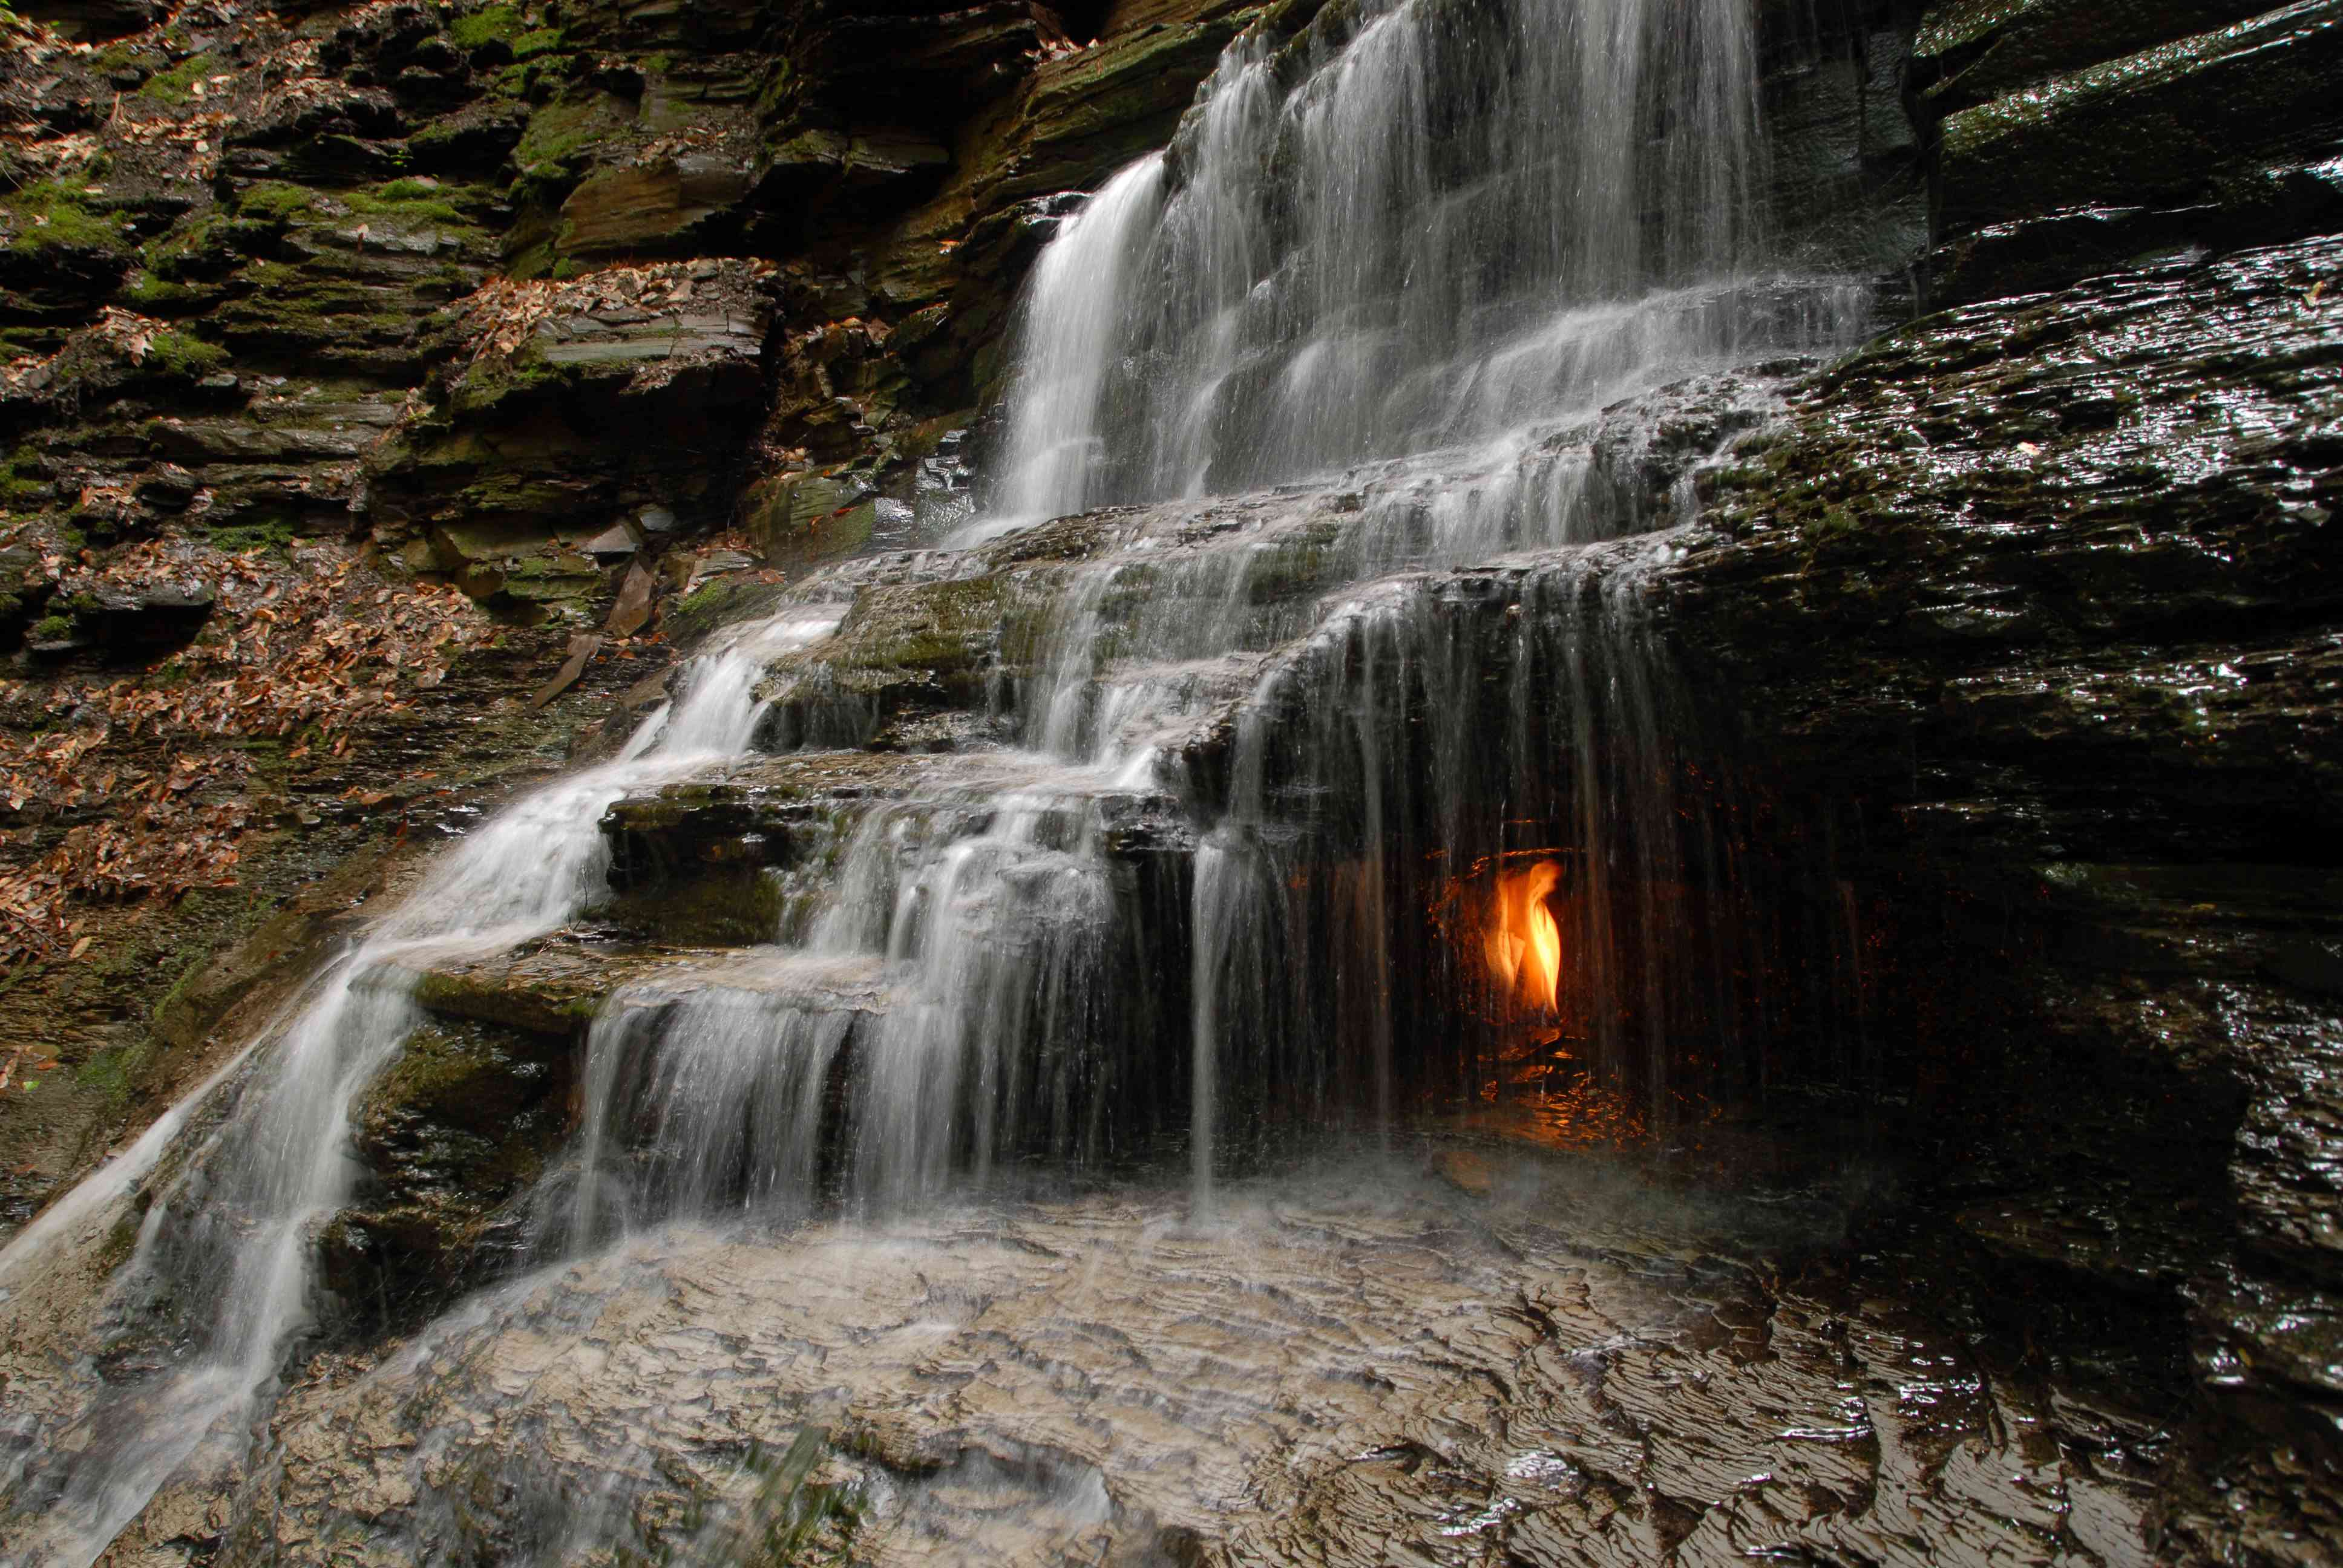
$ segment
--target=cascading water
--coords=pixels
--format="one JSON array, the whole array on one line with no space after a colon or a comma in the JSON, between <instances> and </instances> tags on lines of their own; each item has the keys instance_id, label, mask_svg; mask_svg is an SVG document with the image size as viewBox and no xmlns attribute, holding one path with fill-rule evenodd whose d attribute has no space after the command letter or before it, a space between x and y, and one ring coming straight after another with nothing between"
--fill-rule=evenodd
<instances>
[{"instance_id":1,"label":"cascading water","mask_svg":"<svg viewBox=\"0 0 2343 1568\"><path fill-rule=\"evenodd\" d=\"M417 1022L413 978L427 962L467 951L498 951L563 925L595 894L608 866L598 819L611 800L746 748L760 713L752 691L770 658L792 645L816 640L835 624L799 613L738 633L689 666L679 699L646 719L616 759L528 795L452 849L363 941L327 970L220 1083L191 1101L204 1131L147 1210L131 1257L117 1275L109 1311L132 1329L153 1332L157 1315L176 1320L163 1331L179 1342L166 1367L126 1399L95 1398L76 1418L12 1432L5 1486L14 1514L11 1548L38 1553L25 1560L80 1565L94 1561L130 1518L207 1444L240 1452L241 1435L273 1390L287 1351L314 1319L316 1231L349 1201L348 1116L353 1099L387 1063ZM152 1171L161 1150L141 1148L92 1184L113 1194ZM36 1225L0 1254L0 1280L38 1259L53 1230Z\"/></svg>"},{"instance_id":2,"label":"cascading water","mask_svg":"<svg viewBox=\"0 0 2343 1568\"><path fill-rule=\"evenodd\" d=\"M1028 520L1108 502L1249 489L1359 461L1497 438L1774 342L1800 345L1844 327L1835 290L1775 274L1765 258L1755 192L1764 167L1751 8L1722 0L1511 0L1493 7L1416 0L1361 8L1354 26L1316 28L1280 51L1258 33L1232 46L1172 151L1118 176L1042 258L1024 317L996 517Z\"/></svg>"},{"instance_id":3,"label":"cascading water","mask_svg":"<svg viewBox=\"0 0 2343 1568\"><path fill-rule=\"evenodd\" d=\"M1146 1140L1111 1103L1137 1058L1183 1049L1186 1134L1200 1198L1211 1185L1223 1076L1286 1111L1327 1112L1340 1067L1323 1017L1367 1041L1370 1120L1392 1108L1397 965L1384 906L1425 890L1384 873L1383 840L1413 833L1459 864L1473 858L1462 820L1425 827L1401 761L1421 671L1394 670L1388 693L1341 694L1350 738L1303 744L1356 754L1338 788L1363 811L1333 937L1295 903L1295 861L1328 852L1321 825L1279 818L1260 780L1284 737L1276 694L1312 667L1308 650L1364 625L1393 647L1415 636L1423 597L1377 578L1511 551L1564 547L1664 525L1674 508L1635 472L1644 429L1588 431L1603 402L1751 354L1828 344L1861 312L1859 289L1763 273L1746 196L1759 161L1750 20L1743 7L1523 0L1492 13L1414 0L1278 45L1257 31L1232 46L1176 147L1117 175L1045 251L1030 286L995 508L955 540L969 548L1101 499L1164 497L1318 471L1364 457L1425 453L1419 465L1372 476L1335 518L1276 507L1194 538L1137 523L1055 580L1031 672L1002 695L1021 750L933 768L904 800L866 808L840 855L830 910L757 961L679 998L668 980L615 1000L589 1045L587 1134L564 1237L748 1202L803 1208L819 1186L893 1212L1031 1145L1091 1161ZM1224 822L1198 836L1183 910L1194 966L1177 986L1186 1027L1131 1030L1115 996L1137 922L1115 891L1106 811L1202 788L1185 767L1198 733L1234 714L1237 742ZM824 646L777 668L783 735L800 744L856 744L879 722ZM1306 973L1333 942L1345 983L1323 996ZM1460 796L1476 784L1455 759L1436 789Z\"/></svg>"},{"instance_id":4,"label":"cascading water","mask_svg":"<svg viewBox=\"0 0 2343 1568\"><path fill-rule=\"evenodd\" d=\"M1734 1014L1693 994L1745 962L1670 951L1659 892L1728 904L1744 897L1730 826L1683 811L1668 676L1642 643L1635 569L1666 541L1592 548L1676 520L1682 476L1755 417L1763 397L1738 382L1706 396L1704 447L1655 453L1662 387L1755 357L1832 347L1861 321L1862 290L1774 268L1751 200L1762 163L1750 7L1725 0L1393 0L1337 9L1292 40L1257 30L1232 45L1175 146L1111 180L1043 254L1029 290L990 517L882 582L838 572L695 662L674 708L646 722L620 759L540 790L461 845L209 1093L0 1256L3 1276L143 1181L157 1191L113 1296L126 1323L175 1293L187 1348L125 1391L86 1385L9 1426L5 1503L41 1562L86 1563L207 1441L239 1455L314 1308L314 1234L350 1197L349 1107L414 1028L417 971L552 932L593 904L610 866L601 821L616 802L737 763L753 744L855 749L887 719L841 652L870 595L1022 570L1025 656L1001 662L982 737L830 803L813 904L756 948L617 990L590 1030L572 1156L537 1199L539 1256L575 1256L673 1218L802 1217L830 1199L890 1216L1032 1153L1096 1168L1184 1141L1199 1211L1222 1169L1298 1120L1385 1129L1411 1090L1472 1104L1516 1066L1424 1011L1473 990L1410 920L1533 850L1568 892L1584 1048L1664 1101L1664 1038ZM1303 478L1285 492L1086 522L1058 554L1020 555L1020 530L1101 503L1223 495Z\"/></svg>"}]
</instances>

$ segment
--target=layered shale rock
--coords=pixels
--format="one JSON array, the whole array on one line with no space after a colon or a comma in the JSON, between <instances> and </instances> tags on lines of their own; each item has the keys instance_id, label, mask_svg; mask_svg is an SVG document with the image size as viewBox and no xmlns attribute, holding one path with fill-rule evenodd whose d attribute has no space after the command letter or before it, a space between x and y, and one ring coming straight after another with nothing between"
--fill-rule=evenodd
<instances>
[{"instance_id":1,"label":"layered shale rock","mask_svg":"<svg viewBox=\"0 0 2343 1568\"><path fill-rule=\"evenodd\" d=\"M2343 226L2343 117L2329 89L2343 46L2343 12L2316 0L2270 9L2251 3L2083 7L2049 1L2016 6L1945 5L1930 14L1916 47L1913 79L1936 124L1938 252L1930 260L1936 296L1948 302L2060 285L2149 253L2265 243Z\"/></svg>"},{"instance_id":2,"label":"layered shale rock","mask_svg":"<svg viewBox=\"0 0 2343 1568\"><path fill-rule=\"evenodd\" d=\"M2338 1030L2331 969L2338 935L2325 825L2337 811L2338 505L2343 501L2343 243L2323 239L2113 275L2052 296L1959 308L1886 337L1814 383L1782 431L1756 439L1715 480L1715 519L1658 594L1668 637L1739 696L1754 743L1810 791L1867 802L1856 884L1930 866L1966 900L2031 913L1992 940L2027 952L2029 1004L2065 1051L2118 1065L2156 1109L2101 1153L2065 1154L2066 1136L1994 1156L1998 1185L1976 1221L1993 1245L2107 1279L2152 1277L2191 1302L2204 1411L2231 1445L2175 1496L2171 1539L2210 1553L2288 1558L2290 1540L2335 1540L2328 1505L2343 1460L2307 1417L2334 1396L2300 1342L2326 1332L2342 1281L2324 1221L2336 1203L2334 1115L2319 1091Z\"/></svg>"}]
</instances>

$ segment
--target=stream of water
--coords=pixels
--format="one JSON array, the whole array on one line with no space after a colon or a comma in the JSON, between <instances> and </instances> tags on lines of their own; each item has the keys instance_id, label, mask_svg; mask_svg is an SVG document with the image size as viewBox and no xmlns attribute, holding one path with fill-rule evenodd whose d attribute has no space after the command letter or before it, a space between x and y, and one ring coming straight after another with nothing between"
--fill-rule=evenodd
<instances>
[{"instance_id":1,"label":"stream of water","mask_svg":"<svg viewBox=\"0 0 2343 1568\"><path fill-rule=\"evenodd\" d=\"M1678 712L1664 663L1642 634L1635 585L1689 504L1686 475L1765 414L1766 386L1735 367L1844 344L1864 319L1860 287L1782 271L1751 200L1764 161L1750 7L1725 0L1512 0L1485 7L1390 0L1284 43L1250 33L1231 48L1172 149L1124 169L1063 226L1029 285L995 484L982 521L886 565L897 588L962 584L1019 567L1023 542L1108 501L1156 504L1078 529L1057 562L1032 573L1031 655L992 684L979 739L830 811L818 888L768 940L617 990L586 1037L578 1133L535 1208L540 1260L584 1259L678 1222L847 1215L900 1225L1026 1161L1087 1169L1183 1148L1191 1224L1215 1215L1219 1184L1298 1120L1389 1139L1420 1041L1400 1033L1427 973L1389 917L1511 852L1505 823L1537 818L1581 866L1590 1050L1665 1102L1664 1035L1733 1013L1693 995L1731 955L1671 952L1680 922L1652 889L1735 886L1727 839L1671 791ZM106 1289L109 1323L170 1323L167 1352L65 1368L1 1426L9 1560L82 1568L168 1488L245 1464L322 1303L316 1237L353 1196L350 1109L416 1028L415 974L569 927L604 897L613 805L752 762L759 737L785 733L838 749L875 738L840 653L878 592L867 562L804 586L777 612L701 651L616 759L546 785L447 851L403 902L210 1085L0 1254L0 1285L26 1282L141 1195L136 1241ZM1487 641L1452 568L1490 566L1501 644ZM1132 820L1162 824L1177 872L1133 870Z\"/></svg>"}]
</instances>

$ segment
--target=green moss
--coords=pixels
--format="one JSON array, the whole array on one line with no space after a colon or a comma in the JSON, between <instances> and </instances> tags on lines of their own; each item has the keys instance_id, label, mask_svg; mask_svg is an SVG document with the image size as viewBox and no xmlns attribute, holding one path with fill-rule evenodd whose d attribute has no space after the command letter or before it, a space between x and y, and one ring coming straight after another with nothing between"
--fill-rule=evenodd
<instances>
[{"instance_id":1,"label":"green moss","mask_svg":"<svg viewBox=\"0 0 2343 1568\"><path fill-rule=\"evenodd\" d=\"M150 1011L150 1022L162 1038L170 1039L164 1023L186 1002L217 954L226 952L258 930L275 911L275 901L255 893L196 889L180 900L179 910L195 920L195 932L168 952L156 950L142 963L145 970L172 972L176 978ZM128 1058L132 1073L152 1048L150 1044L134 1048L139 1054Z\"/></svg>"},{"instance_id":2,"label":"green moss","mask_svg":"<svg viewBox=\"0 0 2343 1568\"><path fill-rule=\"evenodd\" d=\"M308 211L314 193L305 187L283 182L263 181L247 187L236 196L236 209L238 214L265 221L282 223L290 221Z\"/></svg>"},{"instance_id":3,"label":"green moss","mask_svg":"<svg viewBox=\"0 0 2343 1568\"><path fill-rule=\"evenodd\" d=\"M27 638L34 642L52 642L63 640L72 636L75 625L70 618L61 615L51 615L39 619L28 629Z\"/></svg>"},{"instance_id":4,"label":"green moss","mask_svg":"<svg viewBox=\"0 0 2343 1568\"><path fill-rule=\"evenodd\" d=\"M339 223L349 217L417 225L440 224L462 227L475 227L490 200L469 186L442 185L421 177L397 178L372 187L328 193L278 182L264 182L250 187L236 199L238 215L278 226L306 223Z\"/></svg>"},{"instance_id":5,"label":"green moss","mask_svg":"<svg viewBox=\"0 0 2343 1568\"><path fill-rule=\"evenodd\" d=\"M288 554L297 535L291 520L282 514L267 514L250 521L213 527L208 531L210 542L217 548L234 553L243 553L263 550L281 555Z\"/></svg>"},{"instance_id":6,"label":"green moss","mask_svg":"<svg viewBox=\"0 0 2343 1568\"><path fill-rule=\"evenodd\" d=\"M199 379L222 368L228 360L227 350L217 345L178 332L166 332L157 335L149 345L146 365L163 374L189 380Z\"/></svg>"},{"instance_id":7,"label":"green moss","mask_svg":"<svg viewBox=\"0 0 2343 1568\"><path fill-rule=\"evenodd\" d=\"M142 1070L154 1057L156 1043L151 1036L131 1043L111 1047L95 1054L80 1067L76 1075L81 1087L97 1091L110 1111L118 1111L128 1106Z\"/></svg>"},{"instance_id":8,"label":"green moss","mask_svg":"<svg viewBox=\"0 0 2343 1568\"><path fill-rule=\"evenodd\" d=\"M753 573L737 573L717 578L670 606L665 614L661 626L671 640L686 643L726 623L745 617L780 597L782 588L763 582Z\"/></svg>"},{"instance_id":9,"label":"green moss","mask_svg":"<svg viewBox=\"0 0 2343 1568\"><path fill-rule=\"evenodd\" d=\"M911 674L947 680L970 674L986 663L996 650L1007 606L1004 581L995 576L927 584L886 586L867 590L838 635L839 649L831 660L840 671L889 675Z\"/></svg>"},{"instance_id":10,"label":"green moss","mask_svg":"<svg viewBox=\"0 0 2343 1568\"><path fill-rule=\"evenodd\" d=\"M456 18L449 25L448 34L455 43L467 49L474 49L497 41L509 42L524 34L525 25L517 5L491 5Z\"/></svg>"},{"instance_id":11,"label":"green moss","mask_svg":"<svg viewBox=\"0 0 2343 1568\"><path fill-rule=\"evenodd\" d=\"M91 60L91 68L96 75L107 75L127 68L145 68L148 55L141 45L126 39L111 44L97 51Z\"/></svg>"},{"instance_id":12,"label":"green moss","mask_svg":"<svg viewBox=\"0 0 2343 1568\"><path fill-rule=\"evenodd\" d=\"M593 145L627 126L632 115L622 102L606 94L583 100L548 104L535 112L513 156L516 163L525 170L541 164L567 165L581 157Z\"/></svg>"},{"instance_id":13,"label":"green moss","mask_svg":"<svg viewBox=\"0 0 2343 1568\"><path fill-rule=\"evenodd\" d=\"M128 306L143 314L150 315L202 307L211 292L186 285L165 281L142 269L134 273L120 290L119 297Z\"/></svg>"},{"instance_id":14,"label":"green moss","mask_svg":"<svg viewBox=\"0 0 2343 1568\"><path fill-rule=\"evenodd\" d=\"M377 1117L385 1113L422 1118L493 1137L512 1131L511 1123L542 1092L544 1074L534 1067L528 1037L512 1035L496 1026L469 1021L447 1020L422 1025L410 1034L397 1059L365 1093L364 1113Z\"/></svg>"},{"instance_id":15,"label":"green moss","mask_svg":"<svg viewBox=\"0 0 2343 1568\"><path fill-rule=\"evenodd\" d=\"M517 61L526 61L564 50L566 46L565 35L558 28L541 28L524 33L509 42Z\"/></svg>"},{"instance_id":16,"label":"green moss","mask_svg":"<svg viewBox=\"0 0 2343 1568\"><path fill-rule=\"evenodd\" d=\"M140 96L176 106L186 104L193 100L193 86L198 81L216 73L216 64L209 55L198 55L182 62L177 65L149 76L137 91Z\"/></svg>"},{"instance_id":17,"label":"green moss","mask_svg":"<svg viewBox=\"0 0 2343 1568\"><path fill-rule=\"evenodd\" d=\"M1809 538L1824 538L1855 532L1860 525L1858 517L1848 507L1838 505L1826 505L1819 515L1805 525L1804 533Z\"/></svg>"},{"instance_id":18,"label":"green moss","mask_svg":"<svg viewBox=\"0 0 2343 1568\"><path fill-rule=\"evenodd\" d=\"M1302 538L1285 541L1249 557L1244 588L1247 603L1263 605L1286 601L1322 588L1334 557L1341 532L1333 527L1319 526ZM1134 617L1145 611L1144 601L1131 605L1128 612ZM1143 577L1133 587L1143 596L1149 585ZM1121 577L1115 584L1119 589L1127 588Z\"/></svg>"},{"instance_id":19,"label":"green moss","mask_svg":"<svg viewBox=\"0 0 2343 1568\"><path fill-rule=\"evenodd\" d=\"M472 420L517 397L528 399L558 387L570 378L566 373L525 352L512 358L488 358L474 366L455 385L448 397L448 411L460 419Z\"/></svg>"},{"instance_id":20,"label":"green moss","mask_svg":"<svg viewBox=\"0 0 2343 1568\"><path fill-rule=\"evenodd\" d=\"M97 250L117 250L125 247L125 238L115 221L95 210L90 199L80 188L52 179L25 186L0 198L0 209L8 213L12 233L7 242L9 248L35 251L55 246Z\"/></svg>"},{"instance_id":21,"label":"green moss","mask_svg":"<svg viewBox=\"0 0 2343 1568\"><path fill-rule=\"evenodd\" d=\"M417 223L439 223L469 227L472 219L447 198L443 189L421 180L409 178L392 181L371 191L341 192L337 199L353 213L365 217Z\"/></svg>"},{"instance_id":22,"label":"green moss","mask_svg":"<svg viewBox=\"0 0 2343 1568\"><path fill-rule=\"evenodd\" d=\"M611 900L603 911L628 923L659 930L666 940L715 945L749 945L770 940L785 917L788 888L784 880L761 869L745 866L717 866L702 869L699 874L660 883Z\"/></svg>"},{"instance_id":23,"label":"green moss","mask_svg":"<svg viewBox=\"0 0 2343 1568\"><path fill-rule=\"evenodd\" d=\"M53 491L52 482L42 476L41 460L34 447L25 445L0 460L0 501L17 506L34 506L48 498Z\"/></svg>"}]
</instances>

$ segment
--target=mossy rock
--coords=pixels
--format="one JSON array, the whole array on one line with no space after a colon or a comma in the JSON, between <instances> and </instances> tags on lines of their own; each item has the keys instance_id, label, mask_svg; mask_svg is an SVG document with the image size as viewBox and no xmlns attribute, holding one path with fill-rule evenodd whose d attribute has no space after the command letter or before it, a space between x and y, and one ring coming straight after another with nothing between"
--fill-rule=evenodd
<instances>
[{"instance_id":1,"label":"mossy rock","mask_svg":"<svg viewBox=\"0 0 2343 1568\"><path fill-rule=\"evenodd\" d=\"M84 189L57 179L25 186L0 197L0 206L9 221L8 246L30 252L65 247L110 251L127 247L118 219L112 217Z\"/></svg>"},{"instance_id":2,"label":"mossy rock","mask_svg":"<svg viewBox=\"0 0 2343 1568\"><path fill-rule=\"evenodd\" d=\"M2288 159L2328 159L2343 126L2343 97L2333 90L2343 65L2343 29L2325 12L2295 5L2240 25L2162 45L2009 94L1952 116L1943 123L1940 154L1940 220L1956 232L2069 208L2202 202L2223 174Z\"/></svg>"},{"instance_id":3,"label":"mossy rock","mask_svg":"<svg viewBox=\"0 0 2343 1568\"><path fill-rule=\"evenodd\" d=\"M998 657L1010 599L1006 578L997 574L934 583L882 586L865 589L823 654L824 663L848 676L924 676L950 688L963 688L988 669Z\"/></svg>"},{"instance_id":4,"label":"mossy rock","mask_svg":"<svg viewBox=\"0 0 2343 1568\"><path fill-rule=\"evenodd\" d=\"M521 1238L520 1202L557 1157L568 1134L572 1056L527 1033L474 1021L427 1023L412 1032L390 1065L363 1091L352 1115L352 1145L368 1172L357 1203L336 1217L319 1241L321 1271L353 1319L379 1329L428 1314L455 1293L492 1277L515 1259Z\"/></svg>"},{"instance_id":5,"label":"mossy rock","mask_svg":"<svg viewBox=\"0 0 2343 1568\"><path fill-rule=\"evenodd\" d=\"M666 940L715 947L749 946L776 940L786 911L786 888L761 865L745 862L757 846L733 846L744 863L697 861L665 877L636 877L634 885L597 910L598 917L628 928L657 931Z\"/></svg>"},{"instance_id":6,"label":"mossy rock","mask_svg":"<svg viewBox=\"0 0 2343 1568\"><path fill-rule=\"evenodd\" d=\"M766 580L754 572L743 571L717 576L678 600L669 601L661 612L660 628L671 642L686 646L729 624L747 618L777 602L786 590L782 585Z\"/></svg>"},{"instance_id":7,"label":"mossy rock","mask_svg":"<svg viewBox=\"0 0 2343 1568\"><path fill-rule=\"evenodd\" d=\"M406 1121L492 1141L500 1139L515 1120L545 1099L554 1071L567 1060L566 1049L549 1046L543 1036L472 1020L442 1020L418 1027L393 1062L362 1096L357 1120L361 1129Z\"/></svg>"},{"instance_id":8,"label":"mossy rock","mask_svg":"<svg viewBox=\"0 0 2343 1568\"><path fill-rule=\"evenodd\" d=\"M579 1033L594 1019L608 991L618 982L618 972L594 957L555 943L488 958L457 960L424 970L414 979L416 1000L425 1009L444 1018L490 1024L565 1040Z\"/></svg>"}]
</instances>

